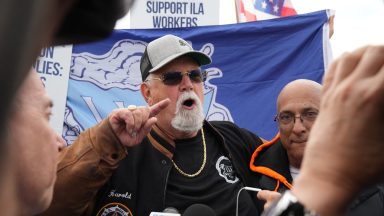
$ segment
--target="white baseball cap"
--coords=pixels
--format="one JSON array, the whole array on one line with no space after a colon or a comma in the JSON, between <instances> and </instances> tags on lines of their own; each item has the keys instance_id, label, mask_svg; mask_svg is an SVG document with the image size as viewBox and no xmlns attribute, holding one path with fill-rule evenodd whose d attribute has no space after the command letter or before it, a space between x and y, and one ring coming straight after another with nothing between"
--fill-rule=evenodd
<instances>
[{"instance_id":1,"label":"white baseball cap","mask_svg":"<svg viewBox=\"0 0 384 216\"><path fill-rule=\"evenodd\" d=\"M210 57L204 53L199 51L195 51L190 44L189 44L184 40L174 35L166 35L150 42L147 46L141 59L140 65L140 69L142 74L142 79L143 81L148 77L149 73L153 72L157 70L168 63L179 57L184 55L192 57L200 66L209 64L212 62Z\"/></svg>"}]
</instances>

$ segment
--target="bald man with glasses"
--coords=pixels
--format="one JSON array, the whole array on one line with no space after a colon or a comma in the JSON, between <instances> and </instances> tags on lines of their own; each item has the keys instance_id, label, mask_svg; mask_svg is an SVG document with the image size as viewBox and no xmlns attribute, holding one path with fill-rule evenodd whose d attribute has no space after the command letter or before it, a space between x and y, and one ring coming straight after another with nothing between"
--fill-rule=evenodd
<instances>
[{"instance_id":1,"label":"bald man with glasses","mask_svg":"<svg viewBox=\"0 0 384 216\"><path fill-rule=\"evenodd\" d=\"M310 80L300 79L288 83L281 91L277 100L277 114L275 118L279 128L279 134L271 141L259 146L252 157L250 166L252 170L259 174L258 182L260 188L264 190L259 192L257 196L262 200L267 201L265 206L258 206L261 212L264 207L268 208L272 201L279 198L284 191L292 189L295 178L299 175L304 153L311 129L319 113L321 96L322 96L322 87L320 84ZM383 204L384 193L383 188L375 186L364 191L350 206L347 213L348 216L379 215L384 215L384 202Z\"/></svg>"},{"instance_id":2,"label":"bald man with glasses","mask_svg":"<svg viewBox=\"0 0 384 216\"><path fill-rule=\"evenodd\" d=\"M259 175L258 182L261 189L279 192L292 188L292 182L299 172L306 143L308 139L311 128L319 112L321 93L322 86L314 81L301 79L293 81L286 85L281 91L277 100L277 114L274 120L278 123L279 133L272 141L260 145L253 155L251 160L251 169Z\"/></svg>"}]
</instances>

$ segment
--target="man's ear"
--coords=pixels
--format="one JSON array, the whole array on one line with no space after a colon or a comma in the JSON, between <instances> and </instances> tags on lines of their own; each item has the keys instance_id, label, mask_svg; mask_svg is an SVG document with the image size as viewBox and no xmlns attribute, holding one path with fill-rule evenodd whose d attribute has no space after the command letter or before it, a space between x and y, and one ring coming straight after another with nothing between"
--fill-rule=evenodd
<instances>
[{"instance_id":1,"label":"man's ear","mask_svg":"<svg viewBox=\"0 0 384 216\"><path fill-rule=\"evenodd\" d=\"M147 103L147 104L151 106L153 103L153 101L150 87L147 83L143 82L140 87L141 93Z\"/></svg>"}]
</instances>

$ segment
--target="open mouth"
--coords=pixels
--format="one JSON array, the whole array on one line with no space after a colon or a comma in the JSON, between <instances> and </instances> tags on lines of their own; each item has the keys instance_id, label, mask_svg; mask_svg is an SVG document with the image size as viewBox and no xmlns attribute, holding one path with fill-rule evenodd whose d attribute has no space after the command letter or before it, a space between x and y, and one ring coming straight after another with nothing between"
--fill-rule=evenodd
<instances>
[{"instance_id":1,"label":"open mouth","mask_svg":"<svg viewBox=\"0 0 384 216\"><path fill-rule=\"evenodd\" d=\"M194 107L195 101L192 99L187 99L182 103L183 107L184 107L188 109L192 109Z\"/></svg>"}]
</instances>

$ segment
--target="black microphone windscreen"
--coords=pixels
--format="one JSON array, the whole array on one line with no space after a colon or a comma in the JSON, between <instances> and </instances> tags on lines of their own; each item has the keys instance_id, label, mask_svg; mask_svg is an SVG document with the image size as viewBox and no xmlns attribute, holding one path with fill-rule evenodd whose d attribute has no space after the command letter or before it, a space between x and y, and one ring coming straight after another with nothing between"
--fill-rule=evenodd
<instances>
[{"instance_id":1,"label":"black microphone windscreen","mask_svg":"<svg viewBox=\"0 0 384 216\"><path fill-rule=\"evenodd\" d=\"M216 216L216 214L213 210L213 209L208 206L204 204L194 204L190 206L189 206L182 215L183 216Z\"/></svg>"}]
</instances>

